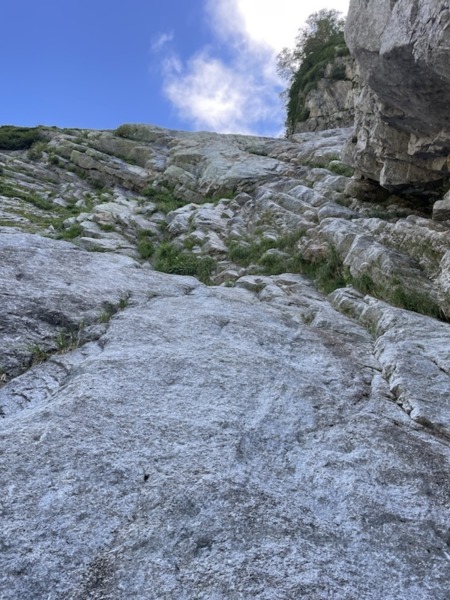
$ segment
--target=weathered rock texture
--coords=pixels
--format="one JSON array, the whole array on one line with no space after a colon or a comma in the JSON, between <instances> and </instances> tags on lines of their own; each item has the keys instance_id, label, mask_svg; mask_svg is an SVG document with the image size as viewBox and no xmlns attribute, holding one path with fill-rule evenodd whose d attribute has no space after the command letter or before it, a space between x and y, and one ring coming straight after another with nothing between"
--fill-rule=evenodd
<instances>
[{"instance_id":1,"label":"weathered rock texture","mask_svg":"<svg viewBox=\"0 0 450 600\"><path fill-rule=\"evenodd\" d=\"M363 87L356 104L355 135L346 149L346 158L362 173L391 189L413 186L419 187L448 177L450 148L450 8L447 0L352 0L346 24L346 42L359 63Z\"/></svg>"},{"instance_id":2,"label":"weathered rock texture","mask_svg":"<svg viewBox=\"0 0 450 600\"><path fill-rule=\"evenodd\" d=\"M450 315L450 246L448 220L438 223L392 196L380 204L352 196L355 185L337 158L350 132L343 130L297 134L290 140L167 131L156 127L125 126L119 132L53 131L40 159L30 160L26 152L1 152L0 207L0 597L5 600L226 600L310 598L316 600L447 600L450 562L450 325L441 318ZM206 286L193 277L157 272L158 264L179 273L208 259L214 264Z\"/></svg>"},{"instance_id":3,"label":"weathered rock texture","mask_svg":"<svg viewBox=\"0 0 450 600\"><path fill-rule=\"evenodd\" d=\"M352 56L336 57L333 62L328 65L325 72L325 77L319 80L317 87L308 93L304 101L305 107L309 113L309 118L295 125L295 134L307 131L320 131L333 128L354 126L356 96L359 92L358 84L359 80L357 65L355 60Z\"/></svg>"}]
</instances>

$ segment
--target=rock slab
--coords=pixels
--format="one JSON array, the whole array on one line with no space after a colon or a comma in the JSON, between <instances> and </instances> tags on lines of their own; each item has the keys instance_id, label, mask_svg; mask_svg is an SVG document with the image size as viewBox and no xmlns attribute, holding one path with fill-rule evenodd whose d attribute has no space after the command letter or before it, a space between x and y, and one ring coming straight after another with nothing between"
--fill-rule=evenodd
<instances>
[{"instance_id":1,"label":"rock slab","mask_svg":"<svg viewBox=\"0 0 450 600\"><path fill-rule=\"evenodd\" d=\"M450 453L448 440L412 419L396 401L391 386L389 344L395 343L398 331L379 349L365 324L372 318L376 337L384 335L397 319L403 331L428 319L391 308L388 318L380 308L368 310L365 299L355 294L345 302L351 318L339 312L301 276L247 277L235 287L205 287L193 278L157 274L122 256L114 266L115 278L108 267L112 257L84 252L66 243L13 232L0 237L0 252L14 247L15 255L0 271L12 281L21 273L35 293L57 303L67 318L95 312L106 298L128 297L96 337L28 368L0 388L0 403L8 408L8 398L27 398L0 421L1 540L0 584L4 600L158 599L165 598L231 599L356 598L446 599L450 561ZM19 337L26 344L43 319L38 305ZM13 338L19 324L8 322L1 329L2 345ZM11 288L0 296L2 314L19 292ZM425 335L415 351L434 355ZM55 270L57 263L66 276L64 286ZM395 385L401 388L401 373L396 374Z\"/></svg>"}]
</instances>

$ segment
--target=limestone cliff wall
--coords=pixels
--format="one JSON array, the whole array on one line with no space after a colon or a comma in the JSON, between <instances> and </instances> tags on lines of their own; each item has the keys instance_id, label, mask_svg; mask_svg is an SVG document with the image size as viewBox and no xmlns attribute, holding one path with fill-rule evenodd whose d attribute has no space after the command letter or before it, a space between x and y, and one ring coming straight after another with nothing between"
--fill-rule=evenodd
<instances>
[{"instance_id":1,"label":"limestone cliff wall","mask_svg":"<svg viewBox=\"0 0 450 600\"><path fill-rule=\"evenodd\" d=\"M298 122L295 127L295 133L324 130L339 127L347 127L353 125L354 119L354 108L357 85L359 77L357 64L354 58L350 56L337 57L337 58L327 66L324 78L320 79L316 89L311 90L307 95L304 102L305 106L309 113L308 119Z\"/></svg>"},{"instance_id":2,"label":"limestone cliff wall","mask_svg":"<svg viewBox=\"0 0 450 600\"><path fill-rule=\"evenodd\" d=\"M360 65L362 88L356 102L355 133L345 152L345 158L367 177L377 180L385 187L396 189L411 185L418 186L446 178L449 173L450 143L450 12L448 0L352 0L346 24L346 43Z\"/></svg>"}]
</instances>

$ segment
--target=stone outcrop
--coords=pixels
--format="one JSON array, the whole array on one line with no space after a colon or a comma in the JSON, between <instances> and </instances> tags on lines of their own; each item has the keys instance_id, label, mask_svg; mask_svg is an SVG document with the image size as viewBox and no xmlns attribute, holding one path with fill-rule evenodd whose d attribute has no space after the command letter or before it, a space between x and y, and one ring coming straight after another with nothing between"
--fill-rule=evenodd
<instances>
[{"instance_id":1,"label":"stone outcrop","mask_svg":"<svg viewBox=\"0 0 450 600\"><path fill-rule=\"evenodd\" d=\"M3 600L144 600L281 598L434 600L447 598L450 554L450 324L450 225L392 195L365 200L355 194L358 184L338 158L352 131L345 129L295 134L290 140L173 131L149 126L127 125L116 131L53 131L38 160L21 151L0 152L0 512L0 595Z\"/></svg>"},{"instance_id":2,"label":"stone outcrop","mask_svg":"<svg viewBox=\"0 0 450 600\"><path fill-rule=\"evenodd\" d=\"M437 221L446 221L450 220L450 192L447 192L442 200L436 201L433 206L433 219Z\"/></svg>"},{"instance_id":3,"label":"stone outcrop","mask_svg":"<svg viewBox=\"0 0 450 600\"><path fill-rule=\"evenodd\" d=\"M358 71L355 59L350 56L336 57L333 62L327 65L325 72L325 76L318 81L317 87L309 92L304 101L305 108L310 115L305 121L297 122L295 128L295 134L307 131L319 131L341 127L348 127L354 124L354 109L356 96L358 89Z\"/></svg>"},{"instance_id":4,"label":"stone outcrop","mask_svg":"<svg viewBox=\"0 0 450 600\"><path fill-rule=\"evenodd\" d=\"M426 188L431 183L441 181L449 176L450 137L450 10L447 0L352 0L346 24L346 43L360 65L362 89L356 104L355 130L353 138L346 148L345 159L367 177L375 180L391 190Z\"/></svg>"}]
</instances>

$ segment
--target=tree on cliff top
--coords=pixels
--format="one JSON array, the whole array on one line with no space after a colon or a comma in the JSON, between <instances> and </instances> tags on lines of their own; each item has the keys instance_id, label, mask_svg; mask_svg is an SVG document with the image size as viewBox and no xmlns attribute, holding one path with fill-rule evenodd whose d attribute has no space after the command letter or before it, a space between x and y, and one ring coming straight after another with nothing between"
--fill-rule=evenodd
<instances>
[{"instance_id":1,"label":"tree on cliff top","mask_svg":"<svg viewBox=\"0 0 450 600\"><path fill-rule=\"evenodd\" d=\"M304 25L297 33L295 49L284 48L279 54L277 60L277 70L280 75L289 80L289 86L285 93L287 110L286 128L288 133L292 133L297 122L306 120L309 114L305 104L306 95L312 90L316 88L319 80L324 75L326 66L338 56L349 54L344 37L344 29L345 21L338 11L324 9L309 16Z\"/></svg>"}]
</instances>

